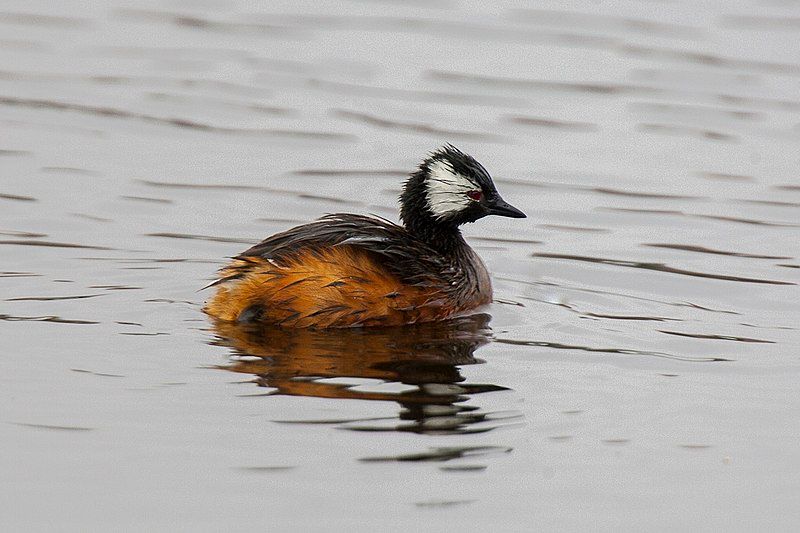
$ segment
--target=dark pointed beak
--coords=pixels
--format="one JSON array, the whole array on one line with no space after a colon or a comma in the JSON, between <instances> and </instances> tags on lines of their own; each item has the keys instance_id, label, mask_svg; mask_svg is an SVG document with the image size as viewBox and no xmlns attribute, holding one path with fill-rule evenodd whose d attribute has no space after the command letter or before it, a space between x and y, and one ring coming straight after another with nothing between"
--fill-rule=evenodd
<instances>
[{"instance_id":1,"label":"dark pointed beak","mask_svg":"<svg viewBox=\"0 0 800 533\"><path fill-rule=\"evenodd\" d=\"M523 212L507 203L502 198L498 197L494 202L487 206L490 214L495 215L513 218L526 218L526 216Z\"/></svg>"}]
</instances>

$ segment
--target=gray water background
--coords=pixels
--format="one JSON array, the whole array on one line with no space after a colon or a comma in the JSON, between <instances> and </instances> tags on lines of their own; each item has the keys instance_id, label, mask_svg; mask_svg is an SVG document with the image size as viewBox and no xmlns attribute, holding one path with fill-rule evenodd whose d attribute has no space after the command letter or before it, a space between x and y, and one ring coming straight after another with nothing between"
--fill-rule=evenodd
<instances>
[{"instance_id":1,"label":"gray water background","mask_svg":"<svg viewBox=\"0 0 800 533\"><path fill-rule=\"evenodd\" d=\"M800 9L796 2L379 2L225 2L213 0L62 2L6 0L0 8L0 438L2 530L266 530L273 531L796 530L800 521L800 334L800 175ZM208 293L198 292L224 260L270 234L330 212L374 213L394 219L401 180L429 150L449 141L483 161L506 199L529 214L526 220L485 219L464 230L495 276L490 338L476 343L475 360L443 369L461 376L428 387L423 408L439 393L468 408L406 420L394 396L426 385L358 366L321 373L288 356L291 378L271 388L269 370L248 372L199 310ZM305 383L296 395L280 388Z\"/></svg>"}]
</instances>

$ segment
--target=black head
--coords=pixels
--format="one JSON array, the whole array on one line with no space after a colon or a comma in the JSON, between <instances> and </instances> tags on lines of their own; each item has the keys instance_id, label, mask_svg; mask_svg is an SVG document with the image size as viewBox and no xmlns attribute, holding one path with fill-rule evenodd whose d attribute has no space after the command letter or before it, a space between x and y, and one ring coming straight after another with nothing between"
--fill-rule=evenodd
<instances>
[{"instance_id":1,"label":"black head","mask_svg":"<svg viewBox=\"0 0 800 533\"><path fill-rule=\"evenodd\" d=\"M447 145L429 155L407 181L400 198L401 204L401 218L409 229L425 224L456 226L469 222L473 222L488 215L496 215L514 218L526 218L524 213L505 202L499 194L488 172L479 162L451 145Z\"/></svg>"}]
</instances>

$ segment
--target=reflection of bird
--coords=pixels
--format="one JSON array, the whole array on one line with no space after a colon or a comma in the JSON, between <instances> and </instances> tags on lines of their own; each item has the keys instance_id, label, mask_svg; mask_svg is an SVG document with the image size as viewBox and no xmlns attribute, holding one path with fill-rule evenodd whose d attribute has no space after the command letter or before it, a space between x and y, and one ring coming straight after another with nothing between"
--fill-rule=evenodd
<instances>
[{"instance_id":1,"label":"reflection of bird","mask_svg":"<svg viewBox=\"0 0 800 533\"><path fill-rule=\"evenodd\" d=\"M506 389L500 386L485 384L465 384L457 366L481 363L473 354L476 349L490 340L489 317L485 313L448 320L400 327L323 330L306 329L293 330L264 325L215 321L216 344L230 347L237 357L234 363L223 368L234 372L255 375L257 385L276 389L271 394L328 398L396 401L404 407L400 419L413 421L409 426L388 428L393 430L436 432L448 431L469 432L466 425L484 420L486 413L476 412L477 407L456 405L467 400L470 394ZM323 378L367 378L415 386L412 391L390 392L378 390L362 390L338 383L331 383Z\"/></svg>"},{"instance_id":2,"label":"reflection of bird","mask_svg":"<svg viewBox=\"0 0 800 533\"><path fill-rule=\"evenodd\" d=\"M444 319L490 302L492 293L488 272L480 259L461 236L458 226L492 214L516 218L526 216L500 197L487 171L474 159L451 146L446 146L430 155L407 180L400 198L403 227L379 218L350 214L335 214L272 236L241 254L220 271L219 279L210 285L219 287L204 309L209 315L225 321L257 322L295 328L316 327L389 326Z\"/></svg>"}]
</instances>

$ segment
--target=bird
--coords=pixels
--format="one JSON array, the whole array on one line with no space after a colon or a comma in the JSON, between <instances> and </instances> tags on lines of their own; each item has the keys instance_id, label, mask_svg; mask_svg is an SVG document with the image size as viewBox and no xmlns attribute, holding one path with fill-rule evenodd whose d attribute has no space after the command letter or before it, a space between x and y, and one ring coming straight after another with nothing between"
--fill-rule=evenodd
<instances>
[{"instance_id":1,"label":"bird","mask_svg":"<svg viewBox=\"0 0 800 533\"><path fill-rule=\"evenodd\" d=\"M492 302L491 279L484 263L463 237L459 227L490 215L525 219L525 214L505 201L498 192L489 173L477 160L448 143L429 153L404 183L399 199L401 225L380 217L345 213L329 214L317 220L271 236L235 257L219 271L216 279L204 288L214 287L217 292L205 303L204 312L217 320L242 323L258 323L285 328L312 328L385 327L444 320L464 314Z\"/></svg>"}]
</instances>

